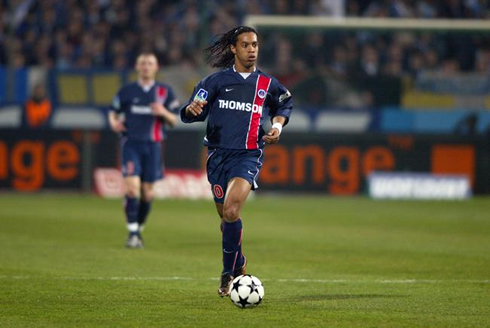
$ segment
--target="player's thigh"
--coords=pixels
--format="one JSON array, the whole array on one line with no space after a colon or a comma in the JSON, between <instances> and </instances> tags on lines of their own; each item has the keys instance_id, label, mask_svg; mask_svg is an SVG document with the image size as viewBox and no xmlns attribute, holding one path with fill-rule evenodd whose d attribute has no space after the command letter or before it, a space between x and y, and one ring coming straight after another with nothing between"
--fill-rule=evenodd
<instances>
[{"instance_id":1,"label":"player's thigh","mask_svg":"<svg viewBox=\"0 0 490 328\"><path fill-rule=\"evenodd\" d=\"M141 184L141 180L139 176L128 176L124 178L125 191L128 196L133 197L139 197L140 195Z\"/></svg>"},{"instance_id":2,"label":"player's thigh","mask_svg":"<svg viewBox=\"0 0 490 328\"><path fill-rule=\"evenodd\" d=\"M161 143L153 143L146 146L150 149L145 153L143 161L142 178L144 183L152 183L163 178L162 157Z\"/></svg>"},{"instance_id":3,"label":"player's thigh","mask_svg":"<svg viewBox=\"0 0 490 328\"><path fill-rule=\"evenodd\" d=\"M262 164L263 154L263 150L254 150L252 151L244 151L239 154L231 161L229 171L229 177L234 178L238 177L243 179L247 181L251 185L251 189L254 190L258 187L256 181L258 177Z\"/></svg>"},{"instance_id":4,"label":"player's thigh","mask_svg":"<svg viewBox=\"0 0 490 328\"><path fill-rule=\"evenodd\" d=\"M142 198L146 201L148 202L153 200L154 196L154 183L144 182L143 181L141 191L142 189Z\"/></svg>"},{"instance_id":5,"label":"player's thigh","mask_svg":"<svg viewBox=\"0 0 490 328\"><path fill-rule=\"evenodd\" d=\"M244 179L239 177L235 177L229 181L223 207L223 220L231 222L238 220L240 215L241 210L251 190L251 185L248 181Z\"/></svg>"},{"instance_id":6,"label":"player's thigh","mask_svg":"<svg viewBox=\"0 0 490 328\"><path fill-rule=\"evenodd\" d=\"M127 140L121 144L121 163L122 173L124 178L131 177L140 176L142 168L142 155L140 150L138 144L130 140Z\"/></svg>"},{"instance_id":7,"label":"player's thigh","mask_svg":"<svg viewBox=\"0 0 490 328\"><path fill-rule=\"evenodd\" d=\"M214 200L216 204L218 212L222 218L222 206L218 208L218 204L223 204L228 182L228 170L226 166L226 152L223 150L208 150L208 157L206 165L207 175L208 180L210 184L213 195Z\"/></svg>"}]
</instances>

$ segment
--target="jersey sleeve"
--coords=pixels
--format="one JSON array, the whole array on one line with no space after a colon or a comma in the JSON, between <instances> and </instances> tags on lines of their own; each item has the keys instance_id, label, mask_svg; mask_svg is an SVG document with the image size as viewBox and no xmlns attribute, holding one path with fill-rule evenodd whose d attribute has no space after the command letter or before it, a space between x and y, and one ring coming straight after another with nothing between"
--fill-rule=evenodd
<instances>
[{"instance_id":1,"label":"jersey sleeve","mask_svg":"<svg viewBox=\"0 0 490 328\"><path fill-rule=\"evenodd\" d=\"M272 85L271 96L271 103L269 107L269 113L271 120L277 116L283 116L286 120L284 124L286 126L289 120L293 107L292 95L291 95L290 91L276 80L274 80Z\"/></svg>"},{"instance_id":2,"label":"jersey sleeve","mask_svg":"<svg viewBox=\"0 0 490 328\"><path fill-rule=\"evenodd\" d=\"M213 84L208 77L200 81L195 87L191 96L188 101L181 109L181 119L184 123L201 122L205 120L209 113L210 108L212 103L216 96ZM185 114L185 110L188 105L194 100L207 101L207 104L203 108L203 112L199 115L195 117L188 118Z\"/></svg>"},{"instance_id":3,"label":"jersey sleeve","mask_svg":"<svg viewBox=\"0 0 490 328\"><path fill-rule=\"evenodd\" d=\"M168 87L168 95L164 105L170 111L175 114L178 114L180 107L180 102L176 97L174 92L172 88Z\"/></svg>"},{"instance_id":4,"label":"jersey sleeve","mask_svg":"<svg viewBox=\"0 0 490 328\"><path fill-rule=\"evenodd\" d=\"M120 113L122 112L121 90L120 89L114 97L113 97L110 108L109 109L110 111L114 111L119 114Z\"/></svg>"}]
</instances>

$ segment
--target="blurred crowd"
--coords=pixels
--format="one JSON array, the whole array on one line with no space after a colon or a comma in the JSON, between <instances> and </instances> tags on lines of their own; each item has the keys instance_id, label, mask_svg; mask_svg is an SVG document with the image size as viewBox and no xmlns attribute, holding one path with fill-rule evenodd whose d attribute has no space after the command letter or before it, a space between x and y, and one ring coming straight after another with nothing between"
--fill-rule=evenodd
<instances>
[{"instance_id":1,"label":"blurred crowd","mask_svg":"<svg viewBox=\"0 0 490 328\"><path fill-rule=\"evenodd\" d=\"M201 49L215 36L241 23L248 14L346 16L445 18L490 18L489 3L485 0L258 0L238 0L234 1L216 0L164 0L0 0L0 65L19 67L41 65L48 68L73 69L97 68L126 69L132 67L136 55L143 51L155 51L164 65L181 65L195 67L202 62ZM412 34L392 35L388 36L365 33L349 34L308 33L300 38L292 38L284 33L266 39L268 43L262 43L265 54L264 64L277 71L294 66L296 70L306 70L321 67L341 75L354 68L359 68L369 75L384 73L395 75L414 74L424 69L452 71L475 70L489 71L490 54L484 38L440 36L426 33L416 37Z\"/></svg>"},{"instance_id":2,"label":"blurred crowd","mask_svg":"<svg viewBox=\"0 0 490 328\"><path fill-rule=\"evenodd\" d=\"M440 18L455 19L488 18L490 14L489 9L489 4L487 0L360 0L352 1L346 0L346 16L353 16L382 17L415 18Z\"/></svg>"},{"instance_id":3,"label":"blurred crowd","mask_svg":"<svg viewBox=\"0 0 490 328\"><path fill-rule=\"evenodd\" d=\"M342 107L351 107L399 105L404 81L415 81L418 77L429 76L436 77L440 80L462 77L465 73L470 73L474 76L490 76L490 35L480 36L464 34L443 34L431 32L358 32L329 30L331 31L293 32L266 31L262 33L261 60L263 65L272 70L277 77L297 95L296 99L297 103L319 106L326 104L336 104ZM351 90L356 90L364 94L360 100L352 104L340 103L356 97L343 97L348 90L344 88L336 88L342 83Z\"/></svg>"},{"instance_id":4,"label":"blurred crowd","mask_svg":"<svg viewBox=\"0 0 490 328\"><path fill-rule=\"evenodd\" d=\"M269 67L273 67L276 72L288 73L296 75L301 72L318 71L328 72L338 77L344 77L356 73L372 76L386 75L399 77L408 76L416 77L422 72L432 72L450 75L468 71L485 74L490 73L490 35L478 36L463 33L442 35L429 32L416 33L396 32L364 32L360 33L331 31L329 32L314 32L302 34L301 37L291 38L287 33L265 33L266 43L262 42L262 59Z\"/></svg>"}]
</instances>

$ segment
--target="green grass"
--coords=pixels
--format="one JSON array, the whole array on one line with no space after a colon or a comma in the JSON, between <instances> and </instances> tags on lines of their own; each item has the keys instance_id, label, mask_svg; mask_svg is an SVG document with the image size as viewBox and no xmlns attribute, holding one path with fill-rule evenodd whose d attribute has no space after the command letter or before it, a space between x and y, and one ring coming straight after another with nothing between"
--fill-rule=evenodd
<instances>
[{"instance_id":1,"label":"green grass","mask_svg":"<svg viewBox=\"0 0 490 328\"><path fill-rule=\"evenodd\" d=\"M66 327L70 326L165 327L253 327L366 326L370 327L399 326L411 327L428 326L451 327L490 326L490 197L461 202L394 202L374 201L364 198L290 197L258 197L247 204L244 213L244 250L250 261L249 272L264 280L265 300L258 308L241 310L216 294L221 257L219 223L212 203L197 201L156 201L145 233L146 249L130 251L122 247L126 234L120 201L80 195L21 195L1 194L0 199L0 327ZM173 280L169 277L184 277L188 280Z\"/></svg>"}]
</instances>

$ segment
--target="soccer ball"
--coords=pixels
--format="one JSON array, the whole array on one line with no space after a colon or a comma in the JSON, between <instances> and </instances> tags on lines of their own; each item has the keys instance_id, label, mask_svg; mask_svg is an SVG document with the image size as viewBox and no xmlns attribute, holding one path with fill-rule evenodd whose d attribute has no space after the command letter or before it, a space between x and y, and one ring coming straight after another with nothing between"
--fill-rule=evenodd
<instances>
[{"instance_id":1,"label":"soccer ball","mask_svg":"<svg viewBox=\"0 0 490 328\"><path fill-rule=\"evenodd\" d=\"M264 288L261 281L256 277L248 274L246 275L241 275L237 277L233 280L230 294L230 298L233 303L237 306L241 308L252 307L256 306L260 304L264 296Z\"/></svg>"}]
</instances>

